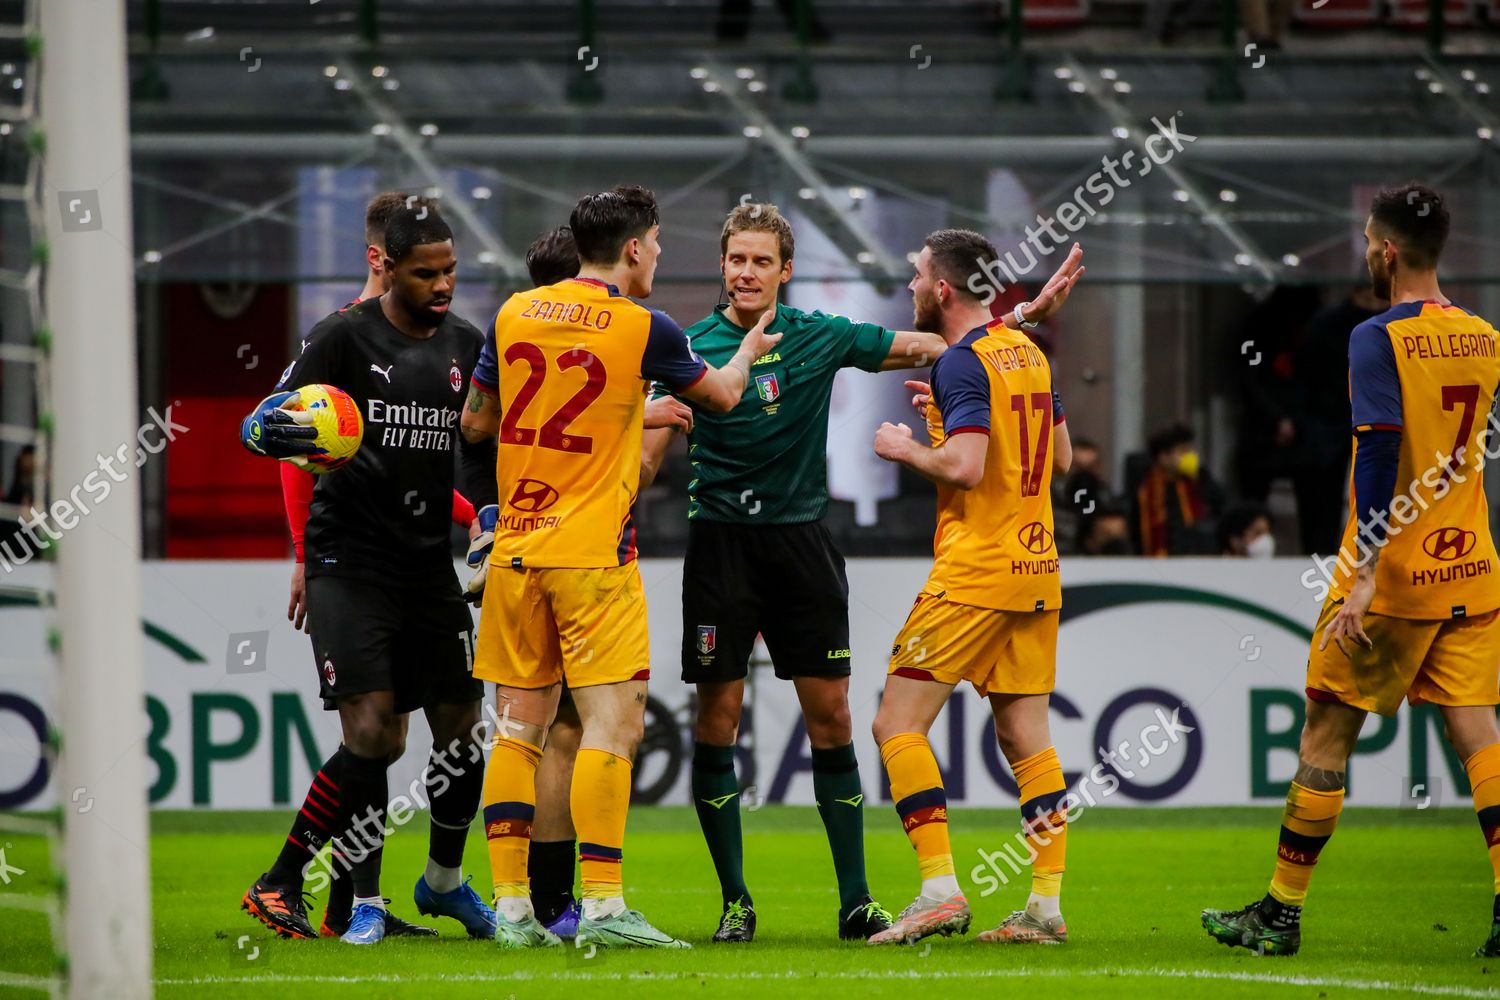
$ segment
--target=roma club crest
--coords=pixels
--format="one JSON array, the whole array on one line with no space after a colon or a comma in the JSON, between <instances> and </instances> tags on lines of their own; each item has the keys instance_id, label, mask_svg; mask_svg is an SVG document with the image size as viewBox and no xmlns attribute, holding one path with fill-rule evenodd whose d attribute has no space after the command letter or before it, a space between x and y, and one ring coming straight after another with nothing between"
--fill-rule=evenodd
<instances>
[{"instance_id":1,"label":"roma club crest","mask_svg":"<svg viewBox=\"0 0 1500 1000\"><path fill-rule=\"evenodd\" d=\"M710 625L698 625L697 630L697 639L696 648L699 653L705 655L712 653L716 646L716 626Z\"/></svg>"},{"instance_id":2,"label":"roma club crest","mask_svg":"<svg viewBox=\"0 0 1500 1000\"><path fill-rule=\"evenodd\" d=\"M779 383L774 372L755 377L755 381L758 394L761 400L768 403L773 402L779 398L780 392Z\"/></svg>"}]
</instances>

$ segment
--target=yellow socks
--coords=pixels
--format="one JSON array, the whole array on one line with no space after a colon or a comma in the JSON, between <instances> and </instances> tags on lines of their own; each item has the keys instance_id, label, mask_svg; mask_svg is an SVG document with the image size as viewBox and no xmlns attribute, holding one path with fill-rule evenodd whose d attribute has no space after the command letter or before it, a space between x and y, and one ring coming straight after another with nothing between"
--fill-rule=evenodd
<instances>
[{"instance_id":1,"label":"yellow socks","mask_svg":"<svg viewBox=\"0 0 1500 1000\"><path fill-rule=\"evenodd\" d=\"M483 817L496 899L529 898L528 858L532 825L535 811L535 776L542 749L526 741L497 735L485 772L483 787Z\"/></svg>"},{"instance_id":2,"label":"yellow socks","mask_svg":"<svg viewBox=\"0 0 1500 1000\"><path fill-rule=\"evenodd\" d=\"M1065 783L1055 748L1049 747L1014 764L1013 771L1018 786L1023 831L1031 854L1035 855L1032 865L1032 897L1027 906L1048 916L1056 915L1066 855L1066 812L1058 808L1066 794Z\"/></svg>"},{"instance_id":3,"label":"yellow socks","mask_svg":"<svg viewBox=\"0 0 1500 1000\"><path fill-rule=\"evenodd\" d=\"M924 894L936 899L945 899L958 892L947 822L947 804L941 774L927 738L918 733L900 733L880 744L880 753L889 777L892 797L904 828L917 854Z\"/></svg>"},{"instance_id":4,"label":"yellow socks","mask_svg":"<svg viewBox=\"0 0 1500 1000\"><path fill-rule=\"evenodd\" d=\"M1303 905L1313 870L1322 849L1334 831L1344 798L1344 790L1316 791L1293 782L1288 792L1279 839L1276 868L1269 890L1271 897L1284 904L1299 907Z\"/></svg>"},{"instance_id":5,"label":"yellow socks","mask_svg":"<svg viewBox=\"0 0 1500 1000\"><path fill-rule=\"evenodd\" d=\"M1481 829L1484 834L1495 877L1495 893L1500 897L1500 742L1477 751L1464 762L1472 791L1473 803Z\"/></svg>"},{"instance_id":6,"label":"yellow socks","mask_svg":"<svg viewBox=\"0 0 1500 1000\"><path fill-rule=\"evenodd\" d=\"M630 797L632 764L629 760L604 750L583 747L577 754L571 789L571 810L579 846L580 868L585 915L597 919L624 912L622 878L623 843Z\"/></svg>"}]
</instances>

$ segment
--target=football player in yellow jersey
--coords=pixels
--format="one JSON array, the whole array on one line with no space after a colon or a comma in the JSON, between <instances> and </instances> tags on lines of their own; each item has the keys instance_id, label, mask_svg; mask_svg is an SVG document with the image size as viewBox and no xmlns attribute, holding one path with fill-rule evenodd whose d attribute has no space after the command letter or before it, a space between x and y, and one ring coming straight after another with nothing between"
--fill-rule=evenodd
<instances>
[{"instance_id":1,"label":"football player in yellow jersey","mask_svg":"<svg viewBox=\"0 0 1500 1000\"><path fill-rule=\"evenodd\" d=\"M531 835L528 869L533 909L541 924L564 940L575 938L581 908L573 893L577 863L577 842L568 804L574 763L582 733L581 721L567 687L563 684L556 714L546 734L545 748L536 775L536 810ZM495 494L496 442L490 438L487 450L472 446L462 450L461 459L483 531L471 541L468 562L476 569L468 585L470 601L479 604L487 577L499 507ZM524 257L533 287L556 285L578 275L580 264L571 229L561 225L535 239ZM671 396L647 402L643 428L679 432L693 429L693 410Z\"/></svg>"},{"instance_id":2,"label":"football player in yellow jersey","mask_svg":"<svg viewBox=\"0 0 1500 1000\"><path fill-rule=\"evenodd\" d=\"M1500 379L1496 331L1483 319L1449 301L1439 288L1435 269L1449 230L1449 214L1440 193L1412 182L1375 195L1365 228L1367 262L1376 296L1390 300L1391 308L1354 328L1349 347L1349 385L1355 446L1350 515L1308 662L1306 720L1280 831L1274 875L1264 898L1239 910L1204 910L1202 924L1217 941L1267 954L1293 955L1300 947L1300 915L1314 867L1336 824L1343 803L1347 762L1368 712L1392 716L1404 701L1439 705L1448 739L1463 760L1495 873L1497 894L1490 936L1477 955L1500 956L1500 738L1494 707L1500 699L1500 585L1481 470L1489 415Z\"/></svg>"},{"instance_id":3,"label":"football player in yellow jersey","mask_svg":"<svg viewBox=\"0 0 1500 1000\"><path fill-rule=\"evenodd\" d=\"M1065 849L1064 778L1048 730L1048 697L1054 686L1060 588L1050 489L1054 467L1065 472L1071 460L1071 445L1047 360L1025 334L991 318L988 307L973 291L983 263L997 259L996 247L976 232L948 229L930 234L916 260L912 290L916 330L939 332L949 346L932 368L930 392L914 401L925 414L931 446L917 442L906 425L883 424L875 437L875 453L931 479L939 488L933 569L893 647L889 673L874 728L898 813L916 851L923 889L890 928L869 938L871 944L911 942L933 934L966 933L972 915L954 874L943 783L927 734L954 687L965 679L991 703L1001 750L1010 763L1019 787L1023 829L1033 850L1032 892L1026 907L980 937L981 941L1062 943L1068 936L1058 903Z\"/></svg>"},{"instance_id":4,"label":"football player in yellow jersey","mask_svg":"<svg viewBox=\"0 0 1500 1000\"><path fill-rule=\"evenodd\" d=\"M752 363L776 344L780 335L764 333L770 315L748 334L739 352L720 370L693 355L684 333L671 319L626 297L650 295L660 247L657 201L644 187L621 187L580 199L569 220L582 266L576 278L514 295L499 310L477 367L461 430L471 443L499 435L497 481L500 503L475 659L475 678L494 681L501 721L484 778L484 817L496 895L496 939L505 948L556 945L560 940L535 919L527 878L530 832L535 813L535 778L545 732L555 713L561 681L566 678L584 728L572 778L571 811L579 842L583 905L576 940L602 946L686 947L624 906L621 869L633 754L642 735L649 656L645 605L629 515L639 483L645 383L655 379L708 411L725 412L740 402Z\"/></svg>"}]
</instances>

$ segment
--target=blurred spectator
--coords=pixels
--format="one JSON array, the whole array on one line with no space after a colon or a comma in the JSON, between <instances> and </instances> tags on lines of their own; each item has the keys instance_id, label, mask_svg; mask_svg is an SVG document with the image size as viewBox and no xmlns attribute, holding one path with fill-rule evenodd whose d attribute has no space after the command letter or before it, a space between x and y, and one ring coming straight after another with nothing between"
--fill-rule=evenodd
<instances>
[{"instance_id":1,"label":"blurred spectator","mask_svg":"<svg viewBox=\"0 0 1500 1000\"><path fill-rule=\"evenodd\" d=\"M1229 505L1219 519L1216 533L1218 553L1225 556L1259 558L1269 558L1275 556L1275 544L1269 512L1265 506L1258 503L1239 501Z\"/></svg>"},{"instance_id":2,"label":"blurred spectator","mask_svg":"<svg viewBox=\"0 0 1500 1000\"><path fill-rule=\"evenodd\" d=\"M1251 310L1231 343L1241 402L1236 467L1240 496L1265 503L1274 480L1286 477L1294 478L1305 464L1298 435L1301 397L1295 375L1296 353L1306 321L1319 306L1319 294L1315 288L1278 288Z\"/></svg>"},{"instance_id":3,"label":"blurred spectator","mask_svg":"<svg viewBox=\"0 0 1500 1000\"><path fill-rule=\"evenodd\" d=\"M1275 51L1281 48L1291 17L1291 0L1239 0L1240 16L1249 42L1264 51Z\"/></svg>"},{"instance_id":4,"label":"blurred spectator","mask_svg":"<svg viewBox=\"0 0 1500 1000\"><path fill-rule=\"evenodd\" d=\"M1309 322L1295 364L1302 414L1301 432L1305 457L1301 474L1295 479L1301 546L1305 553L1331 554L1338 549L1347 512L1345 495L1351 446L1351 424L1348 382L1348 344L1353 327L1388 308L1366 284L1353 289L1337 303L1316 313Z\"/></svg>"},{"instance_id":5,"label":"blurred spectator","mask_svg":"<svg viewBox=\"0 0 1500 1000\"><path fill-rule=\"evenodd\" d=\"M1157 431L1148 439L1151 461L1135 492L1131 528L1137 549L1142 555L1153 556L1204 554L1212 551L1211 520L1222 506L1222 491L1201 465L1200 457L1194 446L1194 433L1186 425L1177 424Z\"/></svg>"},{"instance_id":6,"label":"blurred spectator","mask_svg":"<svg viewBox=\"0 0 1500 1000\"><path fill-rule=\"evenodd\" d=\"M21 512L13 515L8 511L0 520L0 545L8 545L6 555L18 558L29 549L30 543L23 540L20 518L31 510L35 496L35 446L27 445L22 448L16 457L9 485L4 495L4 503L21 508Z\"/></svg>"},{"instance_id":7,"label":"blurred spectator","mask_svg":"<svg viewBox=\"0 0 1500 1000\"><path fill-rule=\"evenodd\" d=\"M35 447L27 444L19 451L14 464L9 486L5 492L4 503L30 508L35 492Z\"/></svg>"},{"instance_id":8,"label":"blurred spectator","mask_svg":"<svg viewBox=\"0 0 1500 1000\"><path fill-rule=\"evenodd\" d=\"M1126 511L1118 504L1107 504L1097 507L1086 531L1081 531L1079 549L1084 555L1127 556L1134 554L1130 539L1130 531Z\"/></svg>"},{"instance_id":9,"label":"blurred spectator","mask_svg":"<svg viewBox=\"0 0 1500 1000\"><path fill-rule=\"evenodd\" d=\"M1102 476L1101 453L1099 446L1089 438L1079 438L1072 442L1073 451L1071 468L1063 483L1063 503L1074 512L1077 518L1077 535L1080 547L1100 509L1113 500L1110 488Z\"/></svg>"}]
</instances>

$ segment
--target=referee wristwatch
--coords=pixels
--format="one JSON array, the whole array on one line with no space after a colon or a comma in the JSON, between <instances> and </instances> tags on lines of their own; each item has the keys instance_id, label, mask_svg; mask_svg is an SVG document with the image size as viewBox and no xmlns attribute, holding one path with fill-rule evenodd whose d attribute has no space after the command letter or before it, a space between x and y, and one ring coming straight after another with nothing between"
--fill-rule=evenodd
<instances>
[{"instance_id":1,"label":"referee wristwatch","mask_svg":"<svg viewBox=\"0 0 1500 1000\"><path fill-rule=\"evenodd\" d=\"M1013 311L1013 316L1020 328L1024 330L1028 330L1035 329L1040 323L1033 321L1029 322L1025 319L1023 309L1031 304L1030 299L1017 304Z\"/></svg>"}]
</instances>

